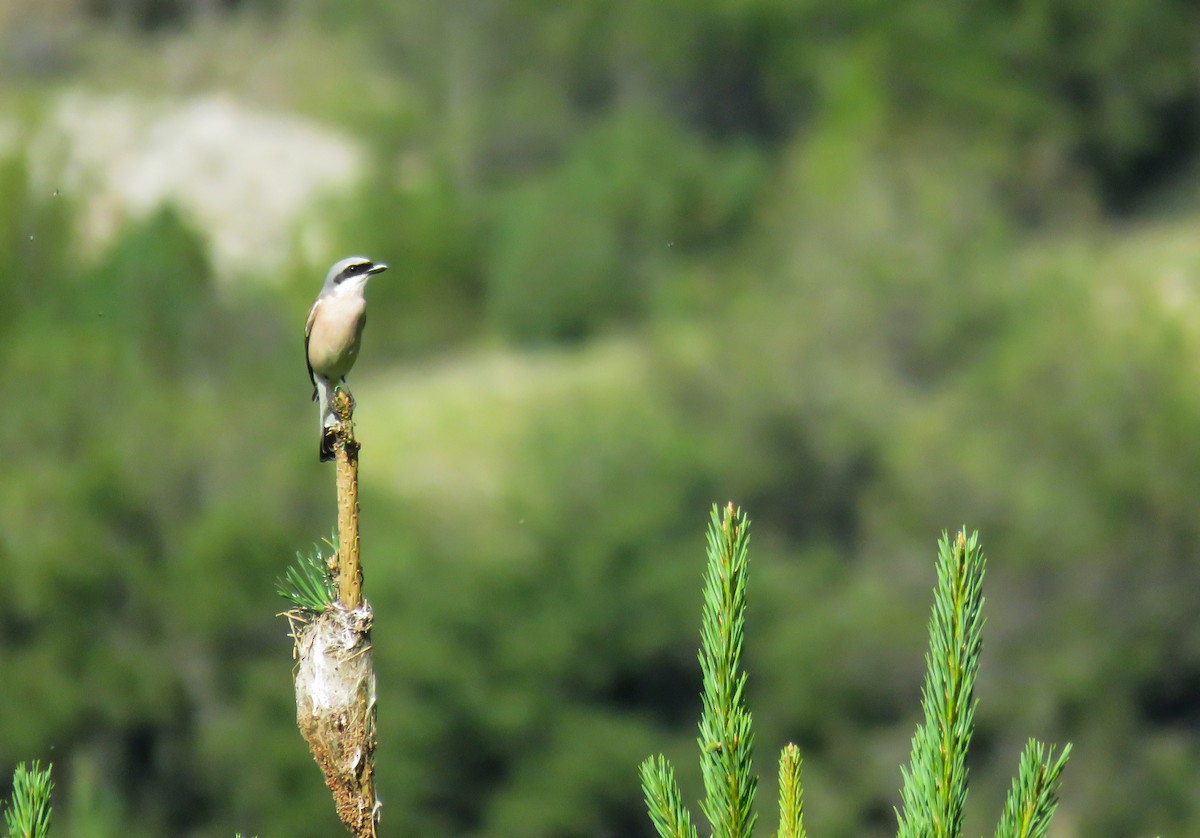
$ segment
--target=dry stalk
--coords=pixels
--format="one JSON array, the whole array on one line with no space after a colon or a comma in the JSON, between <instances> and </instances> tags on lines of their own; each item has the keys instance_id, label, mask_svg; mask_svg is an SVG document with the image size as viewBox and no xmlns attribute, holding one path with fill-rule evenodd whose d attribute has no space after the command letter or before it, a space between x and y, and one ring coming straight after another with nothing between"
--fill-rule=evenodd
<instances>
[{"instance_id":1,"label":"dry stalk","mask_svg":"<svg viewBox=\"0 0 1200 838\"><path fill-rule=\"evenodd\" d=\"M363 598L358 517L358 444L354 438L351 417L353 402L343 391L336 392L333 405L338 418L335 446L337 466L338 519L338 554L329 564L338 582L338 600L306 624L293 628L299 662L296 671L297 724L324 774L340 818L357 838L376 838L380 805L375 794L373 753L376 745L376 686L371 649L372 609Z\"/></svg>"}]
</instances>

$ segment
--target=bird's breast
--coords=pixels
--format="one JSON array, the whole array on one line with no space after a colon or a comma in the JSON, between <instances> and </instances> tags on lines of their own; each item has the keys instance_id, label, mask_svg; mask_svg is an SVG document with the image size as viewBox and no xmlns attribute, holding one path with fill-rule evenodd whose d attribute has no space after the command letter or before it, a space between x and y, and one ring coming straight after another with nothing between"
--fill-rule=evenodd
<instances>
[{"instance_id":1,"label":"bird's breast","mask_svg":"<svg viewBox=\"0 0 1200 838\"><path fill-rule=\"evenodd\" d=\"M308 361L314 371L332 380L340 379L348 373L356 360L365 319L365 301L362 297L351 298L327 297L319 301L314 312L308 340Z\"/></svg>"}]
</instances>

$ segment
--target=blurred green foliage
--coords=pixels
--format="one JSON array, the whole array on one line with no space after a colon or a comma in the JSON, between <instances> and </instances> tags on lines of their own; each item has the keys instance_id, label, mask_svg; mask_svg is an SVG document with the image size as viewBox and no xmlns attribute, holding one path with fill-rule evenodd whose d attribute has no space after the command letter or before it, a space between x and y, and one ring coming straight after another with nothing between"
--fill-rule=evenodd
<instances>
[{"instance_id":1,"label":"blurred green foliage","mask_svg":"<svg viewBox=\"0 0 1200 838\"><path fill-rule=\"evenodd\" d=\"M694 633L705 508L732 498L757 521L746 660L760 741L797 741L805 753L806 821L812 835L890 835L918 693L933 532L967 519L990 536L989 604L967 832L994 822L1025 736L1076 743L1056 826L1069 834L1189 834L1200 829L1200 628L1197 623L1200 382L1194 182L1184 177L1200 146L1193 40L1200 12L1188 2L848 3L707 0L667 2L153 3L112 0L6 13L0 106L33 121L64 82L186 96L216 78L251 102L344 122L373 155L364 183L322 205L331 252L296 258L275 286L215 280L203 236L170 207L129 222L99 250L75 226L88 194L52 194L15 150L0 168L0 703L0 776L24 759L56 763L56 821L67 835L330 835L338 829L318 773L294 728L287 638L272 585L294 553L327 532L334 516L331 474L316 464L299 326L328 262L362 251L394 266L373 285L363 361L352 377L361 410L366 591L378 613L379 781L388 833L434 835L646 835L635 766L646 753L666 753L687 789L699 697ZM1175 215L1142 215L1169 182Z\"/></svg>"},{"instance_id":2,"label":"blurred green foliage","mask_svg":"<svg viewBox=\"0 0 1200 838\"><path fill-rule=\"evenodd\" d=\"M523 179L497 196L495 233L485 256L484 291L491 323L502 333L514 340L569 341L590 337L614 325L644 320L654 298L656 281L668 271L674 256L694 255L716 242L726 241L746 226L762 169L752 152L736 147L715 152L681 127L648 113L625 111L598 125L564 151L564 160L545 175Z\"/></svg>"}]
</instances>

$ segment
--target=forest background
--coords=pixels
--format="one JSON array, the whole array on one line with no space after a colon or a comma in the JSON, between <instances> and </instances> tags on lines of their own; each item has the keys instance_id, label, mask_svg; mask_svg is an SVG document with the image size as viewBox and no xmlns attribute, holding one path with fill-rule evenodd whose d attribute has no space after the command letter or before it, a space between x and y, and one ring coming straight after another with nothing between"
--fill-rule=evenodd
<instances>
[{"instance_id":1,"label":"forest background","mask_svg":"<svg viewBox=\"0 0 1200 838\"><path fill-rule=\"evenodd\" d=\"M616 0L545 3L522 0L51 0L0 3L0 776L30 758L55 763L55 827L69 836L327 836L340 830L320 777L294 727L290 645L274 579L334 525L332 471L317 464L316 418L301 353L303 319L330 262L357 252L393 265L372 283L364 355L353 375L362 452L363 544L379 681L378 777L385 835L647 836L636 764L662 750L680 770L685 800L697 800L698 633L704 526L711 503L736 500L754 520L746 658L765 802L774 799L772 757L789 738L803 749L810 835L892 835L900 773L916 725L936 534L964 523L981 531L991 564L967 832L993 824L1026 736L1074 745L1053 836L1200 834L1200 70L1200 6L1184 0L848 0Z\"/></svg>"}]
</instances>

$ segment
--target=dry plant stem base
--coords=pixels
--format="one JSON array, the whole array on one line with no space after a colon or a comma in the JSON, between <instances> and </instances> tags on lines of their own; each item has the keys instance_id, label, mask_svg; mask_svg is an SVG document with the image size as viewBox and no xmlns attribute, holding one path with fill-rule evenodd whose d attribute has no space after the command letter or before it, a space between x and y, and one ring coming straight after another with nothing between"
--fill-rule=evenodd
<instances>
[{"instance_id":1,"label":"dry plant stem base","mask_svg":"<svg viewBox=\"0 0 1200 838\"><path fill-rule=\"evenodd\" d=\"M299 662L296 673L297 724L322 772L333 796L338 815L356 838L376 838L380 806L375 794L373 753L376 745L376 692L370 636L373 615L368 604L350 611L335 603L299 631L297 641Z\"/></svg>"},{"instance_id":2,"label":"dry plant stem base","mask_svg":"<svg viewBox=\"0 0 1200 838\"><path fill-rule=\"evenodd\" d=\"M358 515L358 445L354 438L351 417L353 402L345 392L339 390L332 401L338 420L335 443L338 504L338 554L330 563L338 584L339 599L297 633L298 668L296 672L297 724L324 774L339 815L356 838L376 838L380 806L375 795L373 754L376 744L376 685L371 648L372 609L363 598Z\"/></svg>"}]
</instances>

